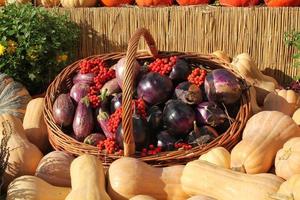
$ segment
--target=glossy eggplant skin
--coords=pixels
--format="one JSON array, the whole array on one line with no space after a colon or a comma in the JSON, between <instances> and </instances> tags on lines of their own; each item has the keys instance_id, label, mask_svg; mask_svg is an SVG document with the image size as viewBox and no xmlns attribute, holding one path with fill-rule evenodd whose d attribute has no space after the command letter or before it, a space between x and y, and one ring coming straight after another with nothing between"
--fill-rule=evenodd
<instances>
[{"instance_id":1,"label":"glossy eggplant skin","mask_svg":"<svg viewBox=\"0 0 300 200\"><path fill-rule=\"evenodd\" d=\"M53 107L53 116L55 121L58 125L66 127L67 126L71 125L73 121L75 110L75 108L72 100L69 95L70 94L60 94L55 101Z\"/></svg>"}]
</instances>

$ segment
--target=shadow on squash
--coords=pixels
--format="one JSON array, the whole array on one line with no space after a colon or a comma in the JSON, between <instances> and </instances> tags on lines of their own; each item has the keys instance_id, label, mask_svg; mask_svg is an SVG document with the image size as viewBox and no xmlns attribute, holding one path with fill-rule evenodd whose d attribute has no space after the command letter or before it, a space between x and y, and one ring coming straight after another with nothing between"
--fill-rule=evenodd
<instances>
[{"instance_id":1,"label":"shadow on squash","mask_svg":"<svg viewBox=\"0 0 300 200\"><path fill-rule=\"evenodd\" d=\"M265 75L268 75L274 77L278 82L278 83L284 87L288 86L287 85L293 81L293 77L292 77L288 75L284 72L280 70L276 69L266 68L266 69L262 71Z\"/></svg>"}]
</instances>

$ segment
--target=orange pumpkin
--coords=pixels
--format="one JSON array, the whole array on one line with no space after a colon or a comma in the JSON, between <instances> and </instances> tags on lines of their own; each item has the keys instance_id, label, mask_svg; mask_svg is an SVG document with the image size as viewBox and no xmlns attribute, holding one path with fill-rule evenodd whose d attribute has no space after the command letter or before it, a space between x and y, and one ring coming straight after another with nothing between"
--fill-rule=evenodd
<instances>
[{"instance_id":1,"label":"orange pumpkin","mask_svg":"<svg viewBox=\"0 0 300 200\"><path fill-rule=\"evenodd\" d=\"M265 0L266 5L269 7L285 7L300 6L300 0Z\"/></svg>"},{"instance_id":2,"label":"orange pumpkin","mask_svg":"<svg viewBox=\"0 0 300 200\"><path fill-rule=\"evenodd\" d=\"M183 6L188 5L192 5L205 4L209 4L210 2L210 0L177 0L177 2L178 4Z\"/></svg>"},{"instance_id":3,"label":"orange pumpkin","mask_svg":"<svg viewBox=\"0 0 300 200\"><path fill-rule=\"evenodd\" d=\"M114 7L127 4L132 4L133 2L133 0L101 0L102 4L107 7Z\"/></svg>"},{"instance_id":4,"label":"orange pumpkin","mask_svg":"<svg viewBox=\"0 0 300 200\"><path fill-rule=\"evenodd\" d=\"M149 7L152 6L169 6L173 4L173 0L136 0L136 4L139 6Z\"/></svg>"},{"instance_id":5,"label":"orange pumpkin","mask_svg":"<svg viewBox=\"0 0 300 200\"><path fill-rule=\"evenodd\" d=\"M260 1L258 0L220 0L220 4L224 6L240 7L245 7L258 5ZM281 0L277 0L279 1Z\"/></svg>"}]
</instances>

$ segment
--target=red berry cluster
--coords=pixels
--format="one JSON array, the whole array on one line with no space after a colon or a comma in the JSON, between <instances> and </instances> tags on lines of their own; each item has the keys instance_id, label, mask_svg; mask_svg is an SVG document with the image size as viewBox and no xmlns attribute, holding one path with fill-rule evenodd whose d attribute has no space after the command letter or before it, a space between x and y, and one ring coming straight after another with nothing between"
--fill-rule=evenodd
<instances>
[{"instance_id":1,"label":"red berry cluster","mask_svg":"<svg viewBox=\"0 0 300 200\"><path fill-rule=\"evenodd\" d=\"M116 132L120 122L121 122L122 116L122 107L119 107L110 117L108 121L108 129L111 133L116 134Z\"/></svg>"},{"instance_id":2,"label":"red berry cluster","mask_svg":"<svg viewBox=\"0 0 300 200\"><path fill-rule=\"evenodd\" d=\"M192 72L188 77L188 81L193 84L197 85L199 87L202 85L205 79L207 72L206 70L198 68L197 68L192 71Z\"/></svg>"},{"instance_id":3,"label":"red berry cluster","mask_svg":"<svg viewBox=\"0 0 300 200\"><path fill-rule=\"evenodd\" d=\"M108 129L111 133L116 134L117 129L122 119L122 107L121 105L110 117L108 123ZM145 119L147 114L146 111L146 107L145 103L143 99L139 98L138 100L134 100L133 109L136 108L138 113L141 117Z\"/></svg>"},{"instance_id":4,"label":"red berry cluster","mask_svg":"<svg viewBox=\"0 0 300 200\"><path fill-rule=\"evenodd\" d=\"M115 70L106 68L105 64L103 60L98 58L98 59L87 60L83 60L80 64L80 73L83 74L90 73L94 73L95 75L93 82L94 83L90 86L90 90L88 94L89 99L92 106L94 108L98 107L100 104L99 92L103 85L108 81L114 78L115 78Z\"/></svg>"},{"instance_id":5,"label":"red berry cluster","mask_svg":"<svg viewBox=\"0 0 300 200\"><path fill-rule=\"evenodd\" d=\"M142 149L141 156L144 156L142 157L149 155L155 155L161 152L162 151L161 147L156 147L155 149L154 145L150 144L152 145L149 145L149 149L145 148Z\"/></svg>"},{"instance_id":6,"label":"red berry cluster","mask_svg":"<svg viewBox=\"0 0 300 200\"><path fill-rule=\"evenodd\" d=\"M176 149L181 149L188 150L192 149L192 146L188 144L181 142L177 143L175 143L174 146Z\"/></svg>"},{"instance_id":7,"label":"red berry cluster","mask_svg":"<svg viewBox=\"0 0 300 200\"><path fill-rule=\"evenodd\" d=\"M137 99L139 100L134 100L135 108L136 108L139 115L144 119L147 117L146 108L146 106L144 100L141 98Z\"/></svg>"},{"instance_id":8,"label":"red berry cluster","mask_svg":"<svg viewBox=\"0 0 300 200\"><path fill-rule=\"evenodd\" d=\"M117 153L121 155L124 152L121 150L120 149L116 143L115 139L111 138L107 138L106 140L102 141L101 140L97 146L99 151L106 150L106 151L108 154L112 154Z\"/></svg>"},{"instance_id":9,"label":"red berry cluster","mask_svg":"<svg viewBox=\"0 0 300 200\"><path fill-rule=\"evenodd\" d=\"M156 72L162 75L166 75L170 73L174 65L176 64L177 56L172 56L172 57L160 59L159 58L157 59L153 62L149 64L149 70L153 72Z\"/></svg>"}]
</instances>

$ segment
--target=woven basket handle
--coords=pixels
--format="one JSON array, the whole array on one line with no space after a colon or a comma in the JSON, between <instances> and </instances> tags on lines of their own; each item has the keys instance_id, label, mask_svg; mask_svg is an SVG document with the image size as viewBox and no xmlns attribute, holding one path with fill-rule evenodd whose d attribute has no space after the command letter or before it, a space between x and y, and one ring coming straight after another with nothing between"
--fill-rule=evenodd
<instances>
[{"instance_id":1,"label":"woven basket handle","mask_svg":"<svg viewBox=\"0 0 300 200\"><path fill-rule=\"evenodd\" d=\"M123 84L122 101L122 121L124 144L123 142L124 150L124 156L130 156L135 154L135 143L133 133L133 127L132 114L133 116L132 107L132 101L134 77L134 62L136 58L137 48L142 35L146 41L151 53L153 57L157 57L158 53L155 42L153 38L148 30L144 28L139 28L133 35L129 41L128 46L126 57L125 72L124 80Z\"/></svg>"}]
</instances>

